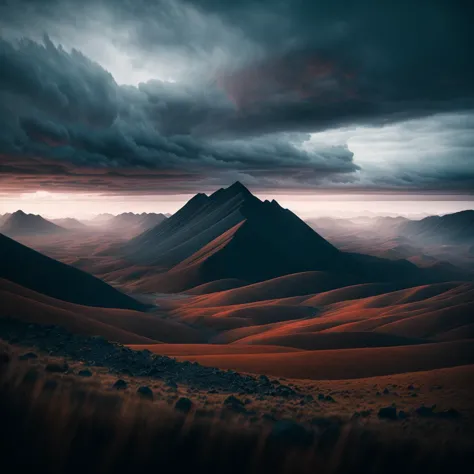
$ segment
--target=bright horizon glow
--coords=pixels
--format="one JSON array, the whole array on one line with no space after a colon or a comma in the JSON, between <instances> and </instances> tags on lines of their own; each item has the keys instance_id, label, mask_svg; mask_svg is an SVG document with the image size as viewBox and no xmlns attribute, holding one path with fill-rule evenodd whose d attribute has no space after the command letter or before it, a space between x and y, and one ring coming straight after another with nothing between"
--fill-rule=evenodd
<instances>
[{"instance_id":1,"label":"bright horizon glow","mask_svg":"<svg viewBox=\"0 0 474 474\"><path fill-rule=\"evenodd\" d=\"M255 193L260 199L277 200L281 206L289 209L302 218L307 219L317 217L352 217L368 215L398 215L415 218L421 218L427 215L451 213L474 208L474 197L452 195L442 196L429 195L365 194L297 194L267 193ZM31 193L0 195L0 214L22 210L27 213L40 214L45 217L52 218L74 217L80 219L86 219L102 213L119 214L125 212L143 213L141 212L173 213L179 210L194 195L190 194L113 196L79 193L51 193L47 191L38 191Z\"/></svg>"}]
</instances>

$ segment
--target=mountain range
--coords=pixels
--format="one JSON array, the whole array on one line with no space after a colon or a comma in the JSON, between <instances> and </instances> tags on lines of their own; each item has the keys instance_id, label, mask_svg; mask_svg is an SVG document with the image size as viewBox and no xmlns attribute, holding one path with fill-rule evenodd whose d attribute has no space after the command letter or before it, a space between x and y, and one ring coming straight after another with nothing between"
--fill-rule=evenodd
<instances>
[{"instance_id":1,"label":"mountain range","mask_svg":"<svg viewBox=\"0 0 474 474\"><path fill-rule=\"evenodd\" d=\"M412 221L408 220L402 223L398 229L400 234L412 239L420 239L428 243L458 244L459 243L474 243L474 210L466 210L460 212L439 216L430 216L418 221Z\"/></svg>"},{"instance_id":2,"label":"mountain range","mask_svg":"<svg viewBox=\"0 0 474 474\"><path fill-rule=\"evenodd\" d=\"M1 221L0 232L6 235L12 236L16 236L55 234L66 232L66 229L58 225L43 218L42 216L33 214L28 214L20 210L8 215Z\"/></svg>"},{"instance_id":3,"label":"mountain range","mask_svg":"<svg viewBox=\"0 0 474 474\"><path fill-rule=\"evenodd\" d=\"M218 280L235 279L253 283L300 272L322 272L332 281L336 275L340 284L351 284L378 281L402 282L407 285L418 284L446 279L441 272L426 272L406 260L394 261L355 253L341 252L290 211L281 207L276 201L261 201L239 182L227 188L220 189L211 195L197 194L182 208L167 220L133 239L123 247L124 256L133 262L158 267L163 272L152 280L159 291L183 291L202 284Z\"/></svg>"},{"instance_id":4,"label":"mountain range","mask_svg":"<svg viewBox=\"0 0 474 474\"><path fill-rule=\"evenodd\" d=\"M72 232L39 239L22 239L49 257L0 234L0 317L19 319L28 324L58 325L69 331L102 336L114 341L208 365L245 372L319 380L328 379L362 378L472 364L473 310L473 278L443 264L421 268L394 255L395 260L349 251L330 237L329 241L291 212L274 201L261 201L239 182L210 195L198 194L172 216L130 240L117 232ZM152 303L152 308L132 298L129 293ZM390 219L390 226L404 225L404 219Z\"/></svg>"}]
</instances>

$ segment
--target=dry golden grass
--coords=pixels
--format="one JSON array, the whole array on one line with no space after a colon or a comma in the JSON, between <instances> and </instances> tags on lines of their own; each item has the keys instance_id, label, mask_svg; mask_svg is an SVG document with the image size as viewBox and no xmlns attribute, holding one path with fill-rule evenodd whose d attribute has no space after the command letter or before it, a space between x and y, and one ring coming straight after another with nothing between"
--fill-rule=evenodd
<instances>
[{"instance_id":1,"label":"dry golden grass","mask_svg":"<svg viewBox=\"0 0 474 474\"><path fill-rule=\"evenodd\" d=\"M381 472L385 473L418 472L443 473L456 468L461 473L473 462L472 445L460 437L421 439L400 436L386 424L375 431L356 424L331 424L325 429L303 431L304 435L279 429L282 425L253 421L240 417L234 417L217 410L210 416L202 416L196 411L183 415L161 404L141 401L133 397L95 388L71 376L55 377L56 385L27 364L7 360L6 351L0 350L0 416L2 423L0 434L0 453L3 465L21 472L25 469L38 473L74 473L177 472L210 473L342 473Z\"/></svg>"}]
</instances>

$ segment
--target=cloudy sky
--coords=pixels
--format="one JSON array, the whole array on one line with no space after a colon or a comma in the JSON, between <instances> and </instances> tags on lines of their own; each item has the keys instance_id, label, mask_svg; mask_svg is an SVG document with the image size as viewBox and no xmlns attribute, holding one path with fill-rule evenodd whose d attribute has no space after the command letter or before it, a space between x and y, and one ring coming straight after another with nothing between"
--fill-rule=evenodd
<instances>
[{"instance_id":1,"label":"cloudy sky","mask_svg":"<svg viewBox=\"0 0 474 474\"><path fill-rule=\"evenodd\" d=\"M55 214L132 210L174 211L194 192L209 192L238 180L262 197L273 196L301 213L325 202L360 203L360 209L392 209L395 203L418 202L417 212L444 212L472 206L474 195L474 113L473 8L464 0L399 0L395 2L336 0L243 0L232 2L209 0L0 0L0 213L18 208Z\"/></svg>"}]
</instances>

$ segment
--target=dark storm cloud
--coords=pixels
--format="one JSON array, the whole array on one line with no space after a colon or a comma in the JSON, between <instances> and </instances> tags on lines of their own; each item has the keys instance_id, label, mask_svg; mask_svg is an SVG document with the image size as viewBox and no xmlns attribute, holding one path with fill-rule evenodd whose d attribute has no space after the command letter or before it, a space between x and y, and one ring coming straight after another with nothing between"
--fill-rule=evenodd
<instances>
[{"instance_id":1,"label":"dark storm cloud","mask_svg":"<svg viewBox=\"0 0 474 474\"><path fill-rule=\"evenodd\" d=\"M0 95L2 106L1 121L3 125L0 137L3 152L23 157L36 157L68 163L87 168L130 169L150 169L158 181L162 175L156 171L177 173L185 170L203 177L231 171L252 177L270 170L277 176L296 177L304 173L315 182L339 173L352 173L358 169L352 159L352 153L342 147L308 153L281 136L253 138L245 141L238 140L214 141L193 135L194 127L200 127L199 118L206 124L206 117L213 117L219 113L218 92L213 97L156 81L134 87L118 86L110 75L97 64L75 51L69 53L56 46L46 37L43 46L27 39L13 45L5 41L0 41L0 61L7 74L0 79ZM227 105L221 96L223 111Z\"/></svg>"},{"instance_id":2,"label":"dark storm cloud","mask_svg":"<svg viewBox=\"0 0 474 474\"><path fill-rule=\"evenodd\" d=\"M74 2L67 0L46 0L39 2L25 0L14 3L17 10L9 7L5 19L23 24L47 17L63 25L75 19L80 27L85 27L94 15L126 32L126 45L154 59L179 60L189 65L192 82L211 81L237 106L237 113L217 114L211 124L223 134L318 129L355 123L378 123L474 106L474 67L469 50L474 41L472 25L473 13L467 2L433 0L382 2L334 0L330 2L310 0L279 1L269 0L226 2L211 0L135 0L110 0ZM113 41L123 41L118 35Z\"/></svg>"},{"instance_id":3,"label":"dark storm cloud","mask_svg":"<svg viewBox=\"0 0 474 474\"><path fill-rule=\"evenodd\" d=\"M42 45L26 40L21 40L17 48L5 41L0 40L0 58L2 70L0 77L0 91L12 94L18 102L12 102L16 107L17 103L22 108L36 107L58 119L87 123L91 125L111 125L117 113L115 83L111 74L95 66L91 61L76 50L66 54L61 47L57 48L45 35Z\"/></svg>"},{"instance_id":4,"label":"dark storm cloud","mask_svg":"<svg viewBox=\"0 0 474 474\"><path fill-rule=\"evenodd\" d=\"M0 152L68 163L86 168L153 170L155 174L188 172L202 184L236 178L266 187L354 186L401 187L470 188L472 165L427 170L414 166L388 178L377 173L362 180L352 152L345 146L305 148L306 132L366 124L379 125L419 117L474 108L474 67L468 49L474 40L467 3L455 1L382 2L356 1L272 0L222 2L215 0L106 0L77 2L70 0L0 2L0 23L6 39L0 42ZM81 51L105 61L113 69L122 60L102 52L108 45L131 60L138 72L154 66L177 79L173 83L153 79L134 86L118 85L113 76ZM104 48L91 49L92 40L102 34ZM78 50L61 49L57 42L72 43ZM26 35L37 39L15 43L12 38ZM45 36L40 45L38 39L46 31L56 42ZM453 151L462 154L451 141Z\"/></svg>"}]
</instances>

